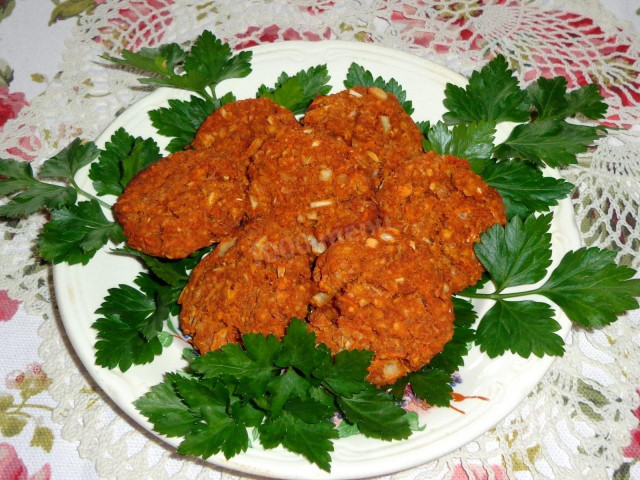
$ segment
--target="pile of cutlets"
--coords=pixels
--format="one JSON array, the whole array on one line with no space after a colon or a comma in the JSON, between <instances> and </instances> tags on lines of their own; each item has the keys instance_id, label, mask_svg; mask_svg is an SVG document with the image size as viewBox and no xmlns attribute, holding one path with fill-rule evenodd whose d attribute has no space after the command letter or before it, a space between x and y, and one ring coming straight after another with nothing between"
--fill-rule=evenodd
<instances>
[{"instance_id":1,"label":"pile of cutlets","mask_svg":"<svg viewBox=\"0 0 640 480\"><path fill-rule=\"evenodd\" d=\"M483 182L464 159L422 151L422 133L394 96L378 88L357 87L333 95L316 97L300 122L288 110L265 98L236 101L217 110L201 125L190 149L162 158L132 179L114 207L116 218L122 224L130 246L150 255L177 260L214 243L219 245L196 266L180 298L180 327L202 354L231 342L240 342L242 334L252 332L282 336L292 317L306 318L311 331L335 353L344 349L368 349L375 352L368 379L376 385L386 385L428 363L452 337L454 318L451 295L479 281L483 271L472 246L491 225L506 222L504 205L498 193Z\"/></svg>"}]
</instances>

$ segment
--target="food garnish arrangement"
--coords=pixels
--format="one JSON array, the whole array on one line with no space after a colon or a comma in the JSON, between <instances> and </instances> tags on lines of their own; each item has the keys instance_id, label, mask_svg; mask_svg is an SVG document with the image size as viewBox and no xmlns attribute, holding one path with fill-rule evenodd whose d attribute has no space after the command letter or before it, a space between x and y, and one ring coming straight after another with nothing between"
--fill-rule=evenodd
<instances>
[{"instance_id":1,"label":"food garnish arrangement","mask_svg":"<svg viewBox=\"0 0 640 480\"><path fill-rule=\"evenodd\" d=\"M632 268L615 264L615 252L591 247L569 251L552 267L551 208L571 193L573 185L552 174L552 168L573 164L607 130L596 121L605 118L606 106L595 84L568 91L564 77L542 78L523 90L502 55L471 75L466 88L447 84L442 122L414 122L412 103L397 80L378 77L354 62L348 70L343 91L333 93L326 64L281 74L274 86L261 85L254 98L237 100L231 91L221 95L221 82L250 75L252 51L235 52L207 31L188 48L173 43L105 59L148 74L140 83L193 91L189 100L170 100L167 106L148 112L158 135L170 138L165 158L153 138L134 137L121 127L103 147L78 139L44 163L35 176L29 163L0 158L0 217L21 217L45 210L50 216L36 243L41 257L54 263L87 264L99 249L137 257L147 268L128 284L113 285L96 314L95 364L126 372L131 366L149 363L174 341L187 341L188 370L165 374L164 380L134 403L160 435L181 438L179 453L207 458L221 452L228 459L258 443L267 450L280 445L330 472L334 438L358 434L386 441L406 439L420 427L417 414L402 408L408 398L427 407L448 407L454 398L452 379L474 343L492 359L507 352L525 357L564 354L555 307L576 323L594 329L615 321L618 315L638 307L640 284ZM515 124L507 138L495 145L496 126L503 121ZM76 174L87 166L94 192L79 187ZM488 299L492 306L478 318L471 299Z\"/></svg>"}]
</instances>

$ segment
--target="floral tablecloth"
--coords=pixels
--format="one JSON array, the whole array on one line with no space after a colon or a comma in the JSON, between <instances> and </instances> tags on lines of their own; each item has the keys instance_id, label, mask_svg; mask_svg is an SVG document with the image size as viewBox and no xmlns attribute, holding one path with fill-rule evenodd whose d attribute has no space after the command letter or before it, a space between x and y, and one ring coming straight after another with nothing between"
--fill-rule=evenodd
<instances>
[{"instance_id":1,"label":"floral tablecloth","mask_svg":"<svg viewBox=\"0 0 640 480\"><path fill-rule=\"evenodd\" d=\"M556 2L549 0L303 0L174 2L170 0L107 1L103 0L0 0L0 156L39 164L77 136L92 140L118 112L145 93L131 90L132 74L110 69L95 61L100 54L155 45L162 41L189 40L207 27L237 48L273 41L337 39L376 43L408 51L467 74L493 53L503 53L515 64L524 85L541 76L565 75L572 87L597 82L610 105L607 123L620 128L563 175L577 185L573 203L585 243L617 249L619 262L640 267L640 239L636 222L640 208L640 3L632 0L588 0ZM49 267L32 252L41 218L0 223L0 479L185 478L236 478L233 473L173 455L163 445L131 424L93 385L65 339L54 304ZM484 437L436 462L386 478L444 478L467 479L506 478L640 478L640 354L640 318L633 313L603 332L573 331L568 352L521 407Z\"/></svg>"}]
</instances>

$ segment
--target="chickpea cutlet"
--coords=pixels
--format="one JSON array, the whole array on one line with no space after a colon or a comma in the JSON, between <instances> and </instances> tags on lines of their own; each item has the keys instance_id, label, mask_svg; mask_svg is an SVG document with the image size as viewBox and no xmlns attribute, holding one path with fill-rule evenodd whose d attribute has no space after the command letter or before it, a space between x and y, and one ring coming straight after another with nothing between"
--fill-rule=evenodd
<instances>
[{"instance_id":1,"label":"chickpea cutlet","mask_svg":"<svg viewBox=\"0 0 640 480\"><path fill-rule=\"evenodd\" d=\"M422 133L393 95L375 87L355 87L336 94L316 97L300 124L290 111L265 98L228 103L207 118L198 131L190 149L169 156L148 167L129 183L114 210L132 247L155 256L181 258L216 242L220 244L195 267L180 297L180 327L202 354L231 342L240 342L242 334L254 332L282 337L292 316L307 319L308 328L335 353L345 349L368 349L375 352L367 380L377 385L387 385L428 363L452 337L454 318L451 295L477 282L483 271L472 246L491 225L506 222L501 196L470 169L467 160L422 151Z\"/></svg>"}]
</instances>

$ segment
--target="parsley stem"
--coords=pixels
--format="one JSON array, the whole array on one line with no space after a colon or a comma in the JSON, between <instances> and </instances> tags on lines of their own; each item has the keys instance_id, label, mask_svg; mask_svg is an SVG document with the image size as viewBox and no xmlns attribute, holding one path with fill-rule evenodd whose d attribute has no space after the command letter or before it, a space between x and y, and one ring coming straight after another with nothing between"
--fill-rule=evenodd
<instances>
[{"instance_id":1,"label":"parsley stem","mask_svg":"<svg viewBox=\"0 0 640 480\"><path fill-rule=\"evenodd\" d=\"M211 103L215 103L215 93L212 95L207 92L206 87L198 91L199 94L207 100L211 102ZM212 91L213 93L213 88Z\"/></svg>"},{"instance_id":2,"label":"parsley stem","mask_svg":"<svg viewBox=\"0 0 640 480\"><path fill-rule=\"evenodd\" d=\"M74 179L71 179L71 183L72 185L76 190L79 194L90 200L93 200L97 202L102 206L110 210L112 206L100 199L80 188L77 184Z\"/></svg>"},{"instance_id":3,"label":"parsley stem","mask_svg":"<svg viewBox=\"0 0 640 480\"><path fill-rule=\"evenodd\" d=\"M463 295L456 295L464 298L470 298L485 299L498 300L518 297L527 296L539 293L544 290L541 288L536 289L522 292L502 293L498 292L488 293L466 293Z\"/></svg>"},{"instance_id":4,"label":"parsley stem","mask_svg":"<svg viewBox=\"0 0 640 480\"><path fill-rule=\"evenodd\" d=\"M215 102L217 100L217 96L215 92L215 84L211 85L209 87L210 91L211 89L212 100Z\"/></svg>"}]
</instances>

